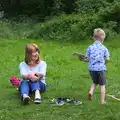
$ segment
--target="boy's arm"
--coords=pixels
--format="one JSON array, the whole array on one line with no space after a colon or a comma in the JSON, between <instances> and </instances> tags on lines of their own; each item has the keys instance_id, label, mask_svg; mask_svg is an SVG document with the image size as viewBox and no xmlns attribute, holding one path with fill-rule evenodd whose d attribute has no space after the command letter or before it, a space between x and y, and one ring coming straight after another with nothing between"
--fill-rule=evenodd
<instances>
[{"instance_id":1,"label":"boy's arm","mask_svg":"<svg viewBox=\"0 0 120 120\"><path fill-rule=\"evenodd\" d=\"M105 52L105 64L107 64L110 60L110 55L108 49L106 47Z\"/></svg>"},{"instance_id":2,"label":"boy's arm","mask_svg":"<svg viewBox=\"0 0 120 120\"><path fill-rule=\"evenodd\" d=\"M86 62L88 62L89 61L87 57L82 57L84 58L79 58L79 60Z\"/></svg>"},{"instance_id":3,"label":"boy's arm","mask_svg":"<svg viewBox=\"0 0 120 120\"><path fill-rule=\"evenodd\" d=\"M106 57L105 62L106 65L110 60L110 57L108 57L110 56Z\"/></svg>"},{"instance_id":4,"label":"boy's arm","mask_svg":"<svg viewBox=\"0 0 120 120\"><path fill-rule=\"evenodd\" d=\"M90 47L88 47L86 51L86 53L85 57L81 58L80 60L85 62L89 62L90 51Z\"/></svg>"}]
</instances>

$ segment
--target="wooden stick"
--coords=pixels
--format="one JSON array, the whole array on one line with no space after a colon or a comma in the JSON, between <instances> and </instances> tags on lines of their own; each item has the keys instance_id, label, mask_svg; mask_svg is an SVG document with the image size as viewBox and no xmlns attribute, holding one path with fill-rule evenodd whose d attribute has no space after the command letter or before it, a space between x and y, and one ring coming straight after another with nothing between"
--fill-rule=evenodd
<instances>
[{"instance_id":1,"label":"wooden stick","mask_svg":"<svg viewBox=\"0 0 120 120\"><path fill-rule=\"evenodd\" d=\"M73 52L72 54L73 56L77 56L81 58L85 57L85 55L77 52Z\"/></svg>"},{"instance_id":2,"label":"wooden stick","mask_svg":"<svg viewBox=\"0 0 120 120\"><path fill-rule=\"evenodd\" d=\"M113 95L108 94L106 95L118 101L120 101L120 98L118 98Z\"/></svg>"}]
</instances>

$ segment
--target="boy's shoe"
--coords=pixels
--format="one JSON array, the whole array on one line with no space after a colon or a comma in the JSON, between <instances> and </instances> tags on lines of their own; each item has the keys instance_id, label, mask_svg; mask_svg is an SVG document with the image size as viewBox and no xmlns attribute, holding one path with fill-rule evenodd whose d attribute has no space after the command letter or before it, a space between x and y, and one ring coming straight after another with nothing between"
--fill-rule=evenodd
<instances>
[{"instance_id":1,"label":"boy's shoe","mask_svg":"<svg viewBox=\"0 0 120 120\"><path fill-rule=\"evenodd\" d=\"M25 96L24 98L23 96L23 104L25 105L29 104L30 98L29 96Z\"/></svg>"},{"instance_id":2,"label":"boy's shoe","mask_svg":"<svg viewBox=\"0 0 120 120\"><path fill-rule=\"evenodd\" d=\"M35 104L40 104L41 103L41 99L39 98L35 98L34 101Z\"/></svg>"},{"instance_id":3,"label":"boy's shoe","mask_svg":"<svg viewBox=\"0 0 120 120\"><path fill-rule=\"evenodd\" d=\"M92 100L92 96L91 93L88 93L88 100Z\"/></svg>"}]
</instances>

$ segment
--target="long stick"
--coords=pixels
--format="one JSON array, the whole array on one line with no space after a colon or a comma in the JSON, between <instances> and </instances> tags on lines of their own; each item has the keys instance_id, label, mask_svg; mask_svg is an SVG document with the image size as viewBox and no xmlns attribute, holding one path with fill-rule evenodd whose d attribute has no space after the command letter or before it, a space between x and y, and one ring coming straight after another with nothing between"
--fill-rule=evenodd
<instances>
[{"instance_id":1,"label":"long stick","mask_svg":"<svg viewBox=\"0 0 120 120\"><path fill-rule=\"evenodd\" d=\"M108 94L106 95L118 101L120 101L120 98L118 98L113 95Z\"/></svg>"}]
</instances>

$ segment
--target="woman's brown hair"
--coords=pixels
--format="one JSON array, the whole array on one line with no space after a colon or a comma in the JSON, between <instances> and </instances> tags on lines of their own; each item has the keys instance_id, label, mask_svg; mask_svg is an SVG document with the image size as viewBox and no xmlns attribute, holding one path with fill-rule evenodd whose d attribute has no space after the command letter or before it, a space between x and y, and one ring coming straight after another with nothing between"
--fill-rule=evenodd
<instances>
[{"instance_id":1,"label":"woman's brown hair","mask_svg":"<svg viewBox=\"0 0 120 120\"><path fill-rule=\"evenodd\" d=\"M38 52L39 56L40 54L40 50L37 45L33 43L30 43L26 45L25 50L25 61L28 65L30 61L30 58L33 52ZM39 64L40 60L40 55L36 61L36 64Z\"/></svg>"}]
</instances>

